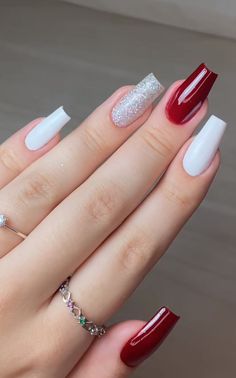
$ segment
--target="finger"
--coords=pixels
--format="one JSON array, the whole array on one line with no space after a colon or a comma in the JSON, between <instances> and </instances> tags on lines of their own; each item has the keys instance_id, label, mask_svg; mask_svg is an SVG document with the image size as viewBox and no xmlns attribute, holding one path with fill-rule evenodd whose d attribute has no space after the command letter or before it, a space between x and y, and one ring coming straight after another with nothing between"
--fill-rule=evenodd
<instances>
[{"instance_id":1,"label":"finger","mask_svg":"<svg viewBox=\"0 0 236 378\"><path fill-rule=\"evenodd\" d=\"M90 378L98 377L107 378L124 378L129 376L133 369L124 364L120 358L120 354L123 347L130 338L138 332L145 323L141 321L129 321L115 325L110 328L107 334L101 338L96 340L82 359L78 363L71 373L68 376L68 378L81 378L85 377Z\"/></svg>"},{"instance_id":2,"label":"finger","mask_svg":"<svg viewBox=\"0 0 236 378\"><path fill-rule=\"evenodd\" d=\"M159 82L151 76L147 83L152 83L151 90L147 88L138 93L139 102L139 116L128 128L122 128L114 126L111 116L111 112L114 106L122 96L134 88L130 86L121 88L87 118L82 125L69 135L55 148L46 156L38 160L13 182L5 188L0 194L0 205L1 211L6 213L11 220L13 227L19 229L26 234L30 233L34 227L38 225L54 207L79 185L131 135L139 126L143 124L150 114L151 110L150 102L161 93ZM1 238L2 254L6 253L19 243L19 238L15 237L7 232L1 233ZM138 105L130 100L130 107L136 109ZM140 113L142 109L142 116Z\"/></svg>"},{"instance_id":3,"label":"finger","mask_svg":"<svg viewBox=\"0 0 236 378\"><path fill-rule=\"evenodd\" d=\"M54 293L56 289L65 278L65 274L70 275L139 204L155 182L163 173L184 142L188 139L200 121L206 113L207 107L206 101L195 116L182 127L178 127L166 118L166 110L171 98L178 92L180 83L178 82L172 86L155 109L145 124L107 161L85 182L59 205L40 225L20 247L17 251L18 258L25 262L25 266L31 271L33 265L37 264L37 270L30 284L41 288L43 296ZM38 250L36 255L29 255L27 251L32 249L35 243L37 239ZM55 263L55 252L57 261L56 268L52 273L50 267ZM48 270L44 267L43 260L48 262ZM47 281L50 274L50 282ZM193 98L191 97L194 106Z\"/></svg>"},{"instance_id":4,"label":"finger","mask_svg":"<svg viewBox=\"0 0 236 378\"><path fill-rule=\"evenodd\" d=\"M74 271L129 214L137 207L157 178L161 176L181 146L192 133L205 114L207 109L206 102L194 117L182 127L178 127L168 120L166 116L166 109L171 97L175 96L176 90L179 91L179 82L170 88L167 94L152 113L145 125L138 131L105 163L85 182L69 196L56 208L50 214L12 254L7 263L11 263L19 258L22 265L23 261L25 269L31 273L36 265L37 269L30 278L25 275L24 280L27 284L25 290L40 290L36 299L45 301L49 295L54 293L64 279ZM29 254L34 246L37 241L37 254ZM50 269L57 261L55 269ZM13 267L19 265L16 260ZM191 95L191 102L195 105ZM47 260L47 269L44 265ZM202 91L201 84L198 89Z\"/></svg>"},{"instance_id":5,"label":"finger","mask_svg":"<svg viewBox=\"0 0 236 378\"><path fill-rule=\"evenodd\" d=\"M87 318L101 324L112 316L120 307L166 250L184 224L201 202L206 194L219 166L220 159L218 152L209 168L201 174L194 177L189 175L183 168L183 159L190 142L188 142L176 157L161 180L159 184L149 196L134 213L129 216L119 229L110 236L77 271L73 276L70 282L70 291L74 293L75 301L79 301ZM58 314L61 323L65 326L64 333L70 332L70 325L64 320L65 314L59 311L61 299L56 293L54 301L54 307L51 311ZM210 146L209 138L205 143L205 148L209 148L209 155L213 150ZM218 125L214 124L216 130ZM112 287L112 291L107 289ZM200 157L195 156L196 160Z\"/></svg>"},{"instance_id":6,"label":"finger","mask_svg":"<svg viewBox=\"0 0 236 378\"><path fill-rule=\"evenodd\" d=\"M101 338L96 340L69 376L69 378L95 377L96 376L106 378L124 378L129 376L134 371L134 367L139 366L142 362L153 354L157 350L180 318L172 312L167 307L162 307L147 323L140 321L127 321L116 325L108 329L107 334Z\"/></svg>"},{"instance_id":7,"label":"finger","mask_svg":"<svg viewBox=\"0 0 236 378\"><path fill-rule=\"evenodd\" d=\"M27 148L25 144L25 140L28 134L43 121L43 118L39 118L32 121L27 125L9 138L0 146L0 189L6 185L16 177L27 167L34 161L38 159L45 154L51 149L60 141L60 137L58 132L46 145L36 151L32 151Z\"/></svg>"}]
</instances>

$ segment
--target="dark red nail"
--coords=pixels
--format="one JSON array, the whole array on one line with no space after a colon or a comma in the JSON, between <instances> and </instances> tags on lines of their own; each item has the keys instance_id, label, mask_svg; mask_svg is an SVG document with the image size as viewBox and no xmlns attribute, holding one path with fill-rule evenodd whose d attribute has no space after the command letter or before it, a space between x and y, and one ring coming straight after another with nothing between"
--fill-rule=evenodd
<instances>
[{"instance_id":1,"label":"dark red nail","mask_svg":"<svg viewBox=\"0 0 236 378\"><path fill-rule=\"evenodd\" d=\"M166 107L166 112L167 116L173 123L178 124L183 124L190 120L198 111L201 107L208 95L218 75L208 69L206 65L203 63L185 80L175 92L169 101Z\"/></svg>"},{"instance_id":2,"label":"dark red nail","mask_svg":"<svg viewBox=\"0 0 236 378\"><path fill-rule=\"evenodd\" d=\"M180 317L176 315L167 308L163 306L146 325L134 336L126 343L122 350L120 355L121 359L126 365L130 367L134 367L138 365L147 358L157 349L167 336Z\"/></svg>"}]
</instances>

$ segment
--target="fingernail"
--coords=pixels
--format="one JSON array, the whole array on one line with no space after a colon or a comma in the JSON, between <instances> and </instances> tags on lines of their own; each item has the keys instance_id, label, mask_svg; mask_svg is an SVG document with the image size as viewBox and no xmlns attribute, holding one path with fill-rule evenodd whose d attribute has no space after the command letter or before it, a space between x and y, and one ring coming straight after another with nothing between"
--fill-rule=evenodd
<instances>
[{"instance_id":1,"label":"fingernail","mask_svg":"<svg viewBox=\"0 0 236 378\"><path fill-rule=\"evenodd\" d=\"M61 106L47 117L29 132L25 139L25 143L26 147L30 150L37 150L41 148L49 142L71 119L69 115L65 112L62 106Z\"/></svg>"},{"instance_id":2,"label":"fingernail","mask_svg":"<svg viewBox=\"0 0 236 378\"><path fill-rule=\"evenodd\" d=\"M227 125L224 121L217 117L212 115L190 145L187 150L184 157L183 162L183 166L186 172L191 176L195 176L199 175L205 171L210 165L219 147Z\"/></svg>"},{"instance_id":3,"label":"fingernail","mask_svg":"<svg viewBox=\"0 0 236 378\"><path fill-rule=\"evenodd\" d=\"M166 307L162 307L148 323L135 335L129 340L123 348L120 355L121 359L126 365L130 367L134 367L138 365L146 359L155 352L155 351L165 339L176 323L179 319L179 317Z\"/></svg>"},{"instance_id":4,"label":"fingernail","mask_svg":"<svg viewBox=\"0 0 236 378\"><path fill-rule=\"evenodd\" d=\"M114 107L112 111L112 119L114 124L119 127L126 127L132 123L142 115L148 107L152 104L155 99L159 97L164 90L164 88L156 78L152 72L141 81L118 102Z\"/></svg>"},{"instance_id":5,"label":"fingernail","mask_svg":"<svg viewBox=\"0 0 236 378\"><path fill-rule=\"evenodd\" d=\"M189 121L198 111L201 107L208 95L218 75L208 69L206 65L203 63L185 80L175 92L169 101L166 107L166 114L170 121L176 124L183 124Z\"/></svg>"}]
</instances>

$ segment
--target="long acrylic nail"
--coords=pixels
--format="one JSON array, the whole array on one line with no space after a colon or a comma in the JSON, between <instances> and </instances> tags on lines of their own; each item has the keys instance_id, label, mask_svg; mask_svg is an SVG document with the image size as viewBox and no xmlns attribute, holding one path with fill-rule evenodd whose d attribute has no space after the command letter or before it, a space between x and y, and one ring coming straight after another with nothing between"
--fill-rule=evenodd
<instances>
[{"instance_id":1,"label":"long acrylic nail","mask_svg":"<svg viewBox=\"0 0 236 378\"><path fill-rule=\"evenodd\" d=\"M145 111L152 103L155 99L159 97L162 92L163 92L164 88L156 78L153 73L150 73L120 100L114 107L112 111L112 119L114 124L119 127L126 127L132 123L142 115Z\"/></svg>"},{"instance_id":2,"label":"long acrylic nail","mask_svg":"<svg viewBox=\"0 0 236 378\"><path fill-rule=\"evenodd\" d=\"M25 139L25 143L26 147L30 150L37 150L41 148L49 142L71 119L69 115L64 111L63 107L60 107L52 113L31 130L28 134Z\"/></svg>"},{"instance_id":3,"label":"long acrylic nail","mask_svg":"<svg viewBox=\"0 0 236 378\"><path fill-rule=\"evenodd\" d=\"M217 117L212 115L190 145L187 150L184 157L183 162L183 166L186 172L191 176L195 176L199 175L205 171L210 165L219 147L227 125L224 121Z\"/></svg>"},{"instance_id":4,"label":"long acrylic nail","mask_svg":"<svg viewBox=\"0 0 236 378\"><path fill-rule=\"evenodd\" d=\"M166 307L162 307L148 323L136 334L126 343L122 350L120 355L121 359L126 365L130 367L134 367L140 364L144 360L148 358L160 345L165 339L176 323L179 319L179 317Z\"/></svg>"},{"instance_id":5,"label":"long acrylic nail","mask_svg":"<svg viewBox=\"0 0 236 378\"><path fill-rule=\"evenodd\" d=\"M218 75L208 69L206 65L203 63L185 80L175 92L170 99L166 107L166 113L169 120L176 124L183 124L190 120L198 111L201 107L208 95Z\"/></svg>"}]
</instances>

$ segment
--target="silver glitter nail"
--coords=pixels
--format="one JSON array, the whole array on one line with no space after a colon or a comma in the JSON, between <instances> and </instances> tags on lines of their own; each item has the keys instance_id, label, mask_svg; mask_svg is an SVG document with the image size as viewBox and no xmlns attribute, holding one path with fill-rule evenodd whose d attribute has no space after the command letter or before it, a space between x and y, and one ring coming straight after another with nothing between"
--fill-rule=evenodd
<instances>
[{"instance_id":1,"label":"silver glitter nail","mask_svg":"<svg viewBox=\"0 0 236 378\"><path fill-rule=\"evenodd\" d=\"M132 123L141 116L157 97L163 92L164 88L156 78L152 72L141 81L117 103L114 107L112 111L112 119L115 125L119 127L125 127Z\"/></svg>"}]
</instances>

